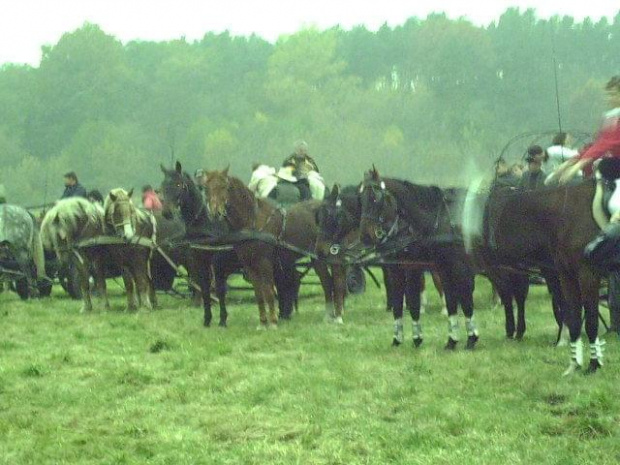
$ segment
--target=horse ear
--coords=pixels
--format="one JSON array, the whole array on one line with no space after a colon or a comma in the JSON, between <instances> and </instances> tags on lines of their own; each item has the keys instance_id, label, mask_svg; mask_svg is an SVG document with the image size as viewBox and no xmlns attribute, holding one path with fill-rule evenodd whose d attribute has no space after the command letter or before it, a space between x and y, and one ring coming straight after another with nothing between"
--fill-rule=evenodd
<instances>
[{"instance_id":1,"label":"horse ear","mask_svg":"<svg viewBox=\"0 0 620 465\"><path fill-rule=\"evenodd\" d=\"M223 171L222 174L227 177L228 175L229 170L230 166L229 164Z\"/></svg>"},{"instance_id":2,"label":"horse ear","mask_svg":"<svg viewBox=\"0 0 620 465\"><path fill-rule=\"evenodd\" d=\"M134 188L133 187L128 191L127 195L130 199L132 197L134 192Z\"/></svg>"},{"instance_id":3,"label":"horse ear","mask_svg":"<svg viewBox=\"0 0 620 465\"><path fill-rule=\"evenodd\" d=\"M117 198L117 197L114 193L110 192L109 195L109 196L112 201L112 202L116 202Z\"/></svg>"},{"instance_id":4,"label":"horse ear","mask_svg":"<svg viewBox=\"0 0 620 465\"><path fill-rule=\"evenodd\" d=\"M330 200L334 200L334 201L339 197L340 193L340 185L337 183L335 183L331 190L330 195Z\"/></svg>"},{"instance_id":5,"label":"horse ear","mask_svg":"<svg viewBox=\"0 0 620 465\"><path fill-rule=\"evenodd\" d=\"M175 165L175 170L178 174L182 174L182 166L180 162L178 160Z\"/></svg>"},{"instance_id":6,"label":"horse ear","mask_svg":"<svg viewBox=\"0 0 620 465\"><path fill-rule=\"evenodd\" d=\"M164 167L164 165L160 163L160 168L163 173L165 174L169 171Z\"/></svg>"},{"instance_id":7,"label":"horse ear","mask_svg":"<svg viewBox=\"0 0 620 465\"><path fill-rule=\"evenodd\" d=\"M371 173L375 180L379 178L379 173L373 162Z\"/></svg>"}]
</instances>

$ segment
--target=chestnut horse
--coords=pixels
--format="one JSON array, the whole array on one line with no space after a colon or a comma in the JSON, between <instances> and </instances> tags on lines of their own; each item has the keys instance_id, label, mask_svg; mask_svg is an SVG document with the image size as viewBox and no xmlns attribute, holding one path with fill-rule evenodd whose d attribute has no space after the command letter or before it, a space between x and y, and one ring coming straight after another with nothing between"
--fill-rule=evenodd
<instances>
[{"instance_id":1,"label":"chestnut horse","mask_svg":"<svg viewBox=\"0 0 620 465\"><path fill-rule=\"evenodd\" d=\"M321 202L315 201L307 201L295 204L286 210L277 207L267 200L258 198L237 178L228 175L228 169L221 171L210 171L206 173L205 189L208 194L208 203L210 214L217 218L225 219L233 233L249 233L249 240L236 242L234 248L253 285L258 306L261 326L276 325L278 320L275 309L274 285L278 284L278 297L280 304L282 318L290 318L297 289L295 263L302 256L304 251L313 252L318 232L315 215ZM312 264L321 282L325 296L327 317L333 318L333 283L326 264L321 261L312 260ZM251 239L262 235L265 240ZM267 318L266 306L270 310Z\"/></svg>"}]
</instances>

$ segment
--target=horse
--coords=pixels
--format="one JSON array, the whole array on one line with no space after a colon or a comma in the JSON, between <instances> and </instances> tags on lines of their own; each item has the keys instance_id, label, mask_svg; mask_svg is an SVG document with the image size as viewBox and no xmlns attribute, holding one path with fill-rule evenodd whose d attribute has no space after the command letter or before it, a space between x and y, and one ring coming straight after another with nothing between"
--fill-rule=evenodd
<instances>
[{"instance_id":1,"label":"horse","mask_svg":"<svg viewBox=\"0 0 620 465\"><path fill-rule=\"evenodd\" d=\"M525 310L525 304L529 291L531 271L520 266L518 262L510 265L504 260L497 260L495 256L499 250L493 244L496 219L503 214L506 199L511 196L519 195L519 191L509 187L496 187L489 191L487 196L483 193L468 193L468 198L466 202L469 216L473 213L471 208L476 208L484 213L477 215L481 217L482 228L478 232L478 239L475 244L469 244L469 248L478 264L497 292L504 307L505 313L505 325L506 335L508 339L522 340L526 331ZM537 256L530 258L536 261L540 273L544 278L552 298L552 307L555 319L558 326L558 336L556 340L557 345L560 341L563 325L563 309L566 304L563 296L559 279L555 271L551 257L545 250L539 250ZM515 322L513 299L517 306L517 314Z\"/></svg>"},{"instance_id":2,"label":"horse","mask_svg":"<svg viewBox=\"0 0 620 465\"><path fill-rule=\"evenodd\" d=\"M46 277L44 252L38 228L34 219L24 208L15 205L4 204L0 206L0 280L14 281L16 290L21 299L26 300L30 296L34 297L51 292L51 281ZM14 279L16 275L19 279Z\"/></svg>"},{"instance_id":3,"label":"horse","mask_svg":"<svg viewBox=\"0 0 620 465\"><path fill-rule=\"evenodd\" d=\"M161 186L161 191L163 195L163 217L169 220L173 219L175 210L178 209L185 226L185 240L191 242L198 242L217 238L227 233L227 226L221 222L213 221L209 216L204 196L190 175L184 172L180 162L176 162L175 169L170 170L161 165L164 176ZM204 314L203 325L208 328L212 321L211 298L211 285L212 267L215 280L215 290L219 301L220 311L219 327L226 327L228 315L226 305L226 282L228 276L239 268L239 262L234 251L215 252L191 247L188 242L180 246L176 245L177 253L186 265L190 278L196 281L202 295Z\"/></svg>"},{"instance_id":4,"label":"horse","mask_svg":"<svg viewBox=\"0 0 620 465\"><path fill-rule=\"evenodd\" d=\"M347 289L347 279L349 263L362 256L364 252L359 239L359 226L361 219L361 210L360 195L356 186L346 186L342 188L336 183L317 211L317 221L319 228L315 249L320 258L327 261L330 265L334 284L334 304L336 317L341 318L344 313L344 302ZM420 294L424 292L424 279L423 271L418 269L407 270L407 283L405 292L408 310L413 311L417 304L422 312L422 298ZM397 296L393 293L394 285L389 266L382 266L387 300L386 310L392 312L397 303ZM443 292L439 278L436 273L431 273L434 282L443 300Z\"/></svg>"},{"instance_id":5,"label":"horse","mask_svg":"<svg viewBox=\"0 0 620 465\"><path fill-rule=\"evenodd\" d=\"M467 343L465 348L473 350L480 336L473 316L474 267L466 252L459 232L453 220L445 192L435 186L423 186L388 178L381 178L374 166L365 176L360 188L361 206L360 238L364 244L379 247L381 253L394 256L398 260L412 260L418 262L430 263L440 274L444 288L449 321L449 335L445 349L454 350L459 340L457 310L459 303L466 317ZM402 341L402 297L399 297L400 304L394 308L395 330L393 342L397 345ZM404 292L406 266L396 265L391 268L395 275L396 290L401 296ZM417 308L412 312L414 331L414 345L420 345L422 338L422 332L419 320L419 306L415 301Z\"/></svg>"},{"instance_id":6,"label":"horse","mask_svg":"<svg viewBox=\"0 0 620 465\"><path fill-rule=\"evenodd\" d=\"M591 210L595 189L595 181L587 180L581 184L546 188L533 191L523 191L503 195L501 213L494 219L492 233L483 238L483 244L493 251L492 264L512 266L519 263L524 269L549 266L558 276L564 301L563 317L570 334L570 364L565 374L570 374L582 367L583 347L581 340L582 310L585 314L585 328L590 346L590 361L586 373L594 373L602 366L604 341L598 339L598 309L600 274L584 256L584 248L600 231L592 216ZM473 239L466 240L475 244Z\"/></svg>"},{"instance_id":7,"label":"horse","mask_svg":"<svg viewBox=\"0 0 620 465\"><path fill-rule=\"evenodd\" d=\"M78 250L77 246L81 240L96 238L104 233L104 212L100 206L80 197L73 197L58 201L44 216L41 226L41 236L45 249L55 252L61 267L65 270L70 267L73 260L78 271L78 278L83 300L82 312L88 312L93 310L89 282L92 264L93 275L98 294L104 301L104 306L106 310L110 308L107 296L103 262L105 252L100 246L88 247Z\"/></svg>"},{"instance_id":8,"label":"horse","mask_svg":"<svg viewBox=\"0 0 620 465\"><path fill-rule=\"evenodd\" d=\"M228 174L228 168L222 171L207 171L206 176L206 186L209 210L212 216L225 219L233 233L249 233L249 239L235 243L234 248L254 287L255 295L259 309L260 328L277 325L278 319L275 310L274 286L277 286L281 318L290 319L297 291L295 262L307 251L313 250L318 232L315 216L320 202L313 200L296 203L286 210L277 207L267 200L256 197L242 181ZM311 262L321 282L325 296L326 308L326 317L333 320L333 284L327 265L312 258ZM251 240L257 236L263 236L264 240ZM269 307L269 320L266 312L265 305Z\"/></svg>"},{"instance_id":9,"label":"horse","mask_svg":"<svg viewBox=\"0 0 620 465\"><path fill-rule=\"evenodd\" d=\"M104 201L105 234L116 236L125 240L128 244L113 244L106 247L110 258L114 264L120 267L127 294L127 309L131 311L136 309L141 305L150 310L157 305L156 295L150 275L149 264L153 248L136 244L136 239L143 238L155 240L156 230L155 219L148 213L135 207L131 199L133 189L128 192L121 188L116 188L109 192Z\"/></svg>"}]
</instances>

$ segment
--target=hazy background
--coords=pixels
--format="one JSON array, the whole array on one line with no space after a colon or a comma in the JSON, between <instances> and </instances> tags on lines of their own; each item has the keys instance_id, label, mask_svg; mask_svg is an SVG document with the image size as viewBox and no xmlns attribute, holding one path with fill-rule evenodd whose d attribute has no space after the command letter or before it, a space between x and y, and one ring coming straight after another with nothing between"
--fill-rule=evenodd
<instances>
[{"instance_id":1,"label":"hazy background","mask_svg":"<svg viewBox=\"0 0 620 465\"><path fill-rule=\"evenodd\" d=\"M63 35L57 43L44 47L40 63L25 65L4 64L0 69L0 183L5 184L10 203L34 204L52 201L62 192L62 173L74 169L86 188L139 187L160 182L159 164L179 159L190 172L199 167L223 168L230 163L232 172L247 181L252 162L260 161L277 165L291 152L294 140L305 139L327 181L358 182L373 162L384 173L420 182L444 185L465 184L474 170L490 171L492 162L513 137L529 132L509 152L514 161L532 141L548 146L552 132L558 128L554 66L557 73L562 127L580 132L595 132L605 107L603 86L612 74L620 74L620 12L611 20L575 20L568 16L539 19L533 10L507 9L496 22L483 26L437 14L421 19L412 17L399 25L385 25L374 31L364 27L320 29L309 27L271 42L256 36L235 36L228 33L207 33L199 39L122 41L97 25L88 23Z\"/></svg>"}]
</instances>

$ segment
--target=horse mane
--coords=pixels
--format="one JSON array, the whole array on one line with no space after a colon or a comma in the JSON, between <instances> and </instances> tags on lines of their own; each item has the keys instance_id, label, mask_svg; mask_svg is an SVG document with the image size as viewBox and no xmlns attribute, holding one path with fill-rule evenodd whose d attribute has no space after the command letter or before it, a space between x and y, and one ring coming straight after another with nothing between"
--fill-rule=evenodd
<instances>
[{"instance_id":1,"label":"horse mane","mask_svg":"<svg viewBox=\"0 0 620 465\"><path fill-rule=\"evenodd\" d=\"M83 224L92 226L95 231L102 232L104 224L104 211L102 207L87 200L80 197L73 197L58 201L56 205L47 212L41 224L41 238L45 248L57 250L60 242L66 242L71 243L77 236Z\"/></svg>"},{"instance_id":2,"label":"horse mane","mask_svg":"<svg viewBox=\"0 0 620 465\"><path fill-rule=\"evenodd\" d=\"M228 176L229 184L229 208L232 207L237 211L235 213L241 218L248 220L256 216L255 207L255 202L263 203L267 201L256 199L255 195L246 186L240 179L232 176ZM237 199L234 203L230 201L233 198L230 193L234 192Z\"/></svg>"}]
</instances>

